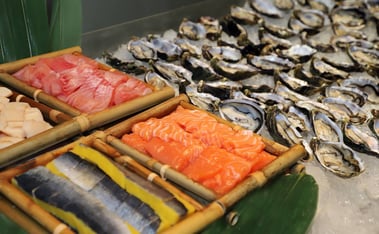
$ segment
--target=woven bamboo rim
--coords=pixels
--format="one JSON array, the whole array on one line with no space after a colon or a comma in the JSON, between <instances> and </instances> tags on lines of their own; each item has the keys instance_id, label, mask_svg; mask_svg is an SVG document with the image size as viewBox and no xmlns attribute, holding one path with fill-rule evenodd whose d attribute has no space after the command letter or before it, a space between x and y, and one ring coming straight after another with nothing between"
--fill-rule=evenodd
<instances>
[{"instance_id":1,"label":"woven bamboo rim","mask_svg":"<svg viewBox=\"0 0 379 234\"><path fill-rule=\"evenodd\" d=\"M51 233L73 233L72 230L48 212L35 203L35 202L10 182L13 177L23 173L39 165L45 165L62 154L70 150L77 144L84 144L94 148L100 151L109 157L112 158L120 164L131 169L146 179L152 182L187 201L195 207L197 212L205 208L195 200L168 182L163 180L158 176L151 177L152 172L140 165L134 160L127 156L122 154L115 149L99 139L99 132L97 132L88 136L79 138L80 139L56 149L40 155L26 162L1 172L0 173L0 191L3 195L24 212L32 217Z\"/></svg>"}]
</instances>

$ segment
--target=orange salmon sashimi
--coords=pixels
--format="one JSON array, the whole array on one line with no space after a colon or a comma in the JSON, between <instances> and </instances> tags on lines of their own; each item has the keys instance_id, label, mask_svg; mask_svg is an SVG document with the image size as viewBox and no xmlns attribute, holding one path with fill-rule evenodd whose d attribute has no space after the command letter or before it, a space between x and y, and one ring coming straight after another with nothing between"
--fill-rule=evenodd
<instances>
[{"instance_id":1,"label":"orange salmon sashimi","mask_svg":"<svg viewBox=\"0 0 379 234\"><path fill-rule=\"evenodd\" d=\"M178 171L181 171L188 166L193 159L192 158L194 153L190 148L186 147L179 142L171 141L167 142L157 137L153 137L146 143L145 148L149 155L160 162L168 165Z\"/></svg>"},{"instance_id":2,"label":"orange salmon sashimi","mask_svg":"<svg viewBox=\"0 0 379 234\"><path fill-rule=\"evenodd\" d=\"M165 116L163 119L170 121L176 122L180 126L188 132L192 132L195 131L191 128L194 126L195 130L202 127L202 123L210 121L211 122L217 122L217 120L206 113L206 112L198 110L194 110L186 109L181 106L178 106L175 111L174 111L169 115ZM190 123L195 123L191 125Z\"/></svg>"},{"instance_id":3,"label":"orange salmon sashimi","mask_svg":"<svg viewBox=\"0 0 379 234\"><path fill-rule=\"evenodd\" d=\"M149 140L153 137L158 137L165 141L174 141L182 143L184 146L197 145L201 144L200 140L194 138L191 134L187 132L174 122L168 121L164 119L151 118L146 121L138 123L133 125L132 130L134 132L141 136L144 140Z\"/></svg>"},{"instance_id":4,"label":"orange salmon sashimi","mask_svg":"<svg viewBox=\"0 0 379 234\"><path fill-rule=\"evenodd\" d=\"M129 134L124 134L121 139L121 141L132 147L142 153L147 154L147 152L145 148L147 141L146 141L137 134L135 133L131 133Z\"/></svg>"},{"instance_id":5,"label":"orange salmon sashimi","mask_svg":"<svg viewBox=\"0 0 379 234\"><path fill-rule=\"evenodd\" d=\"M265 151L262 151L257 157L257 159L255 163L253 165L251 169L251 173L256 171L260 170L266 166L270 163L277 158L277 157Z\"/></svg>"},{"instance_id":6,"label":"orange salmon sashimi","mask_svg":"<svg viewBox=\"0 0 379 234\"><path fill-rule=\"evenodd\" d=\"M208 147L197 157L193 163L183 170L183 173L191 179L198 182L202 184L206 187L214 191L218 194L224 194L229 191L239 182L247 176L250 171L252 166L250 162L231 153L230 153L223 149L213 146Z\"/></svg>"},{"instance_id":7,"label":"orange salmon sashimi","mask_svg":"<svg viewBox=\"0 0 379 234\"><path fill-rule=\"evenodd\" d=\"M264 150L265 146L261 136L258 135L249 130L242 130L235 132L234 136L226 139L223 143L223 148L224 148L229 151L232 151L233 149L249 147L253 146L257 148L255 151L259 152Z\"/></svg>"}]
</instances>

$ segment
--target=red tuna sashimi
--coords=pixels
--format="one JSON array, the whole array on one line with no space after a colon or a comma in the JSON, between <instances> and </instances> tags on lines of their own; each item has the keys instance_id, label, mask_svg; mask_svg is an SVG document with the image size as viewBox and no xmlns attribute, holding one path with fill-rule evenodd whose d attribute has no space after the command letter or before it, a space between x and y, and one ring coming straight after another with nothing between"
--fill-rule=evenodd
<instances>
[{"instance_id":1,"label":"red tuna sashimi","mask_svg":"<svg viewBox=\"0 0 379 234\"><path fill-rule=\"evenodd\" d=\"M258 160L254 163L253 164L252 169L251 167L251 172L254 172L259 170L266 166L270 163L277 158L277 157L265 151L260 152L257 158L260 160Z\"/></svg>"},{"instance_id":2,"label":"red tuna sashimi","mask_svg":"<svg viewBox=\"0 0 379 234\"><path fill-rule=\"evenodd\" d=\"M224 194L229 191L239 182L247 176L251 169L251 163L248 161L232 154L223 149L211 146L205 149L188 167L183 170L183 174L187 175L190 178L200 183L206 187L214 191L218 194Z\"/></svg>"},{"instance_id":3,"label":"red tuna sashimi","mask_svg":"<svg viewBox=\"0 0 379 234\"><path fill-rule=\"evenodd\" d=\"M139 152L147 154L147 151L145 150L145 146L147 142L143 139L137 134L135 133L132 133L128 134L124 134L121 140L128 145L139 151Z\"/></svg>"},{"instance_id":4,"label":"red tuna sashimi","mask_svg":"<svg viewBox=\"0 0 379 234\"><path fill-rule=\"evenodd\" d=\"M152 93L153 90L144 83L142 81L132 78L134 79L129 79L124 83L121 84L117 86L115 90L113 104L116 105L133 99L142 96Z\"/></svg>"},{"instance_id":5,"label":"red tuna sashimi","mask_svg":"<svg viewBox=\"0 0 379 234\"><path fill-rule=\"evenodd\" d=\"M41 78L42 87L43 91L54 96L58 96L62 94L63 93L62 86L63 86L61 81L57 73L50 73L50 74Z\"/></svg>"},{"instance_id":6,"label":"red tuna sashimi","mask_svg":"<svg viewBox=\"0 0 379 234\"><path fill-rule=\"evenodd\" d=\"M149 140L145 146L146 151L154 158L160 162L168 165L176 170L181 171L188 165L192 157L191 152L187 151L185 146L175 141L171 141L167 142L157 137L154 137Z\"/></svg>"},{"instance_id":7,"label":"red tuna sashimi","mask_svg":"<svg viewBox=\"0 0 379 234\"><path fill-rule=\"evenodd\" d=\"M119 85L120 85L125 82L129 79L126 75L127 74L117 71L118 70L112 71L107 71L101 70L104 72L103 77L104 79L114 87L116 87Z\"/></svg>"},{"instance_id":8,"label":"red tuna sashimi","mask_svg":"<svg viewBox=\"0 0 379 234\"><path fill-rule=\"evenodd\" d=\"M47 65L53 70L58 73L60 73L66 70L71 69L80 65L84 64L88 66L92 67L92 69L97 68L97 62L84 56L78 55L69 54L66 54L55 57L49 58L42 58L39 60Z\"/></svg>"},{"instance_id":9,"label":"red tuna sashimi","mask_svg":"<svg viewBox=\"0 0 379 234\"><path fill-rule=\"evenodd\" d=\"M24 67L24 68L13 74L13 76L22 81L34 87L39 89L43 87L41 80L41 79L54 73L46 64L37 62L35 65L28 65Z\"/></svg>"},{"instance_id":10,"label":"red tuna sashimi","mask_svg":"<svg viewBox=\"0 0 379 234\"><path fill-rule=\"evenodd\" d=\"M80 87L80 88L73 93L68 96L66 100L67 103L72 106L85 113L92 113L100 111L106 109L110 104L113 93L114 88L109 85L105 84L100 80L99 84L96 85L97 80L93 82L95 83L88 82Z\"/></svg>"}]
</instances>

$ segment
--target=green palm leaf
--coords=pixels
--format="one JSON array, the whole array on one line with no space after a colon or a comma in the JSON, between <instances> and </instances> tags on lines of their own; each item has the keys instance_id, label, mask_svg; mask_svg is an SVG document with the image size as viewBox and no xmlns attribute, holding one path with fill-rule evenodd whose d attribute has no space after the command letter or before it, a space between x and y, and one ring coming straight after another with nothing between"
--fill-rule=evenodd
<instances>
[{"instance_id":1,"label":"green palm leaf","mask_svg":"<svg viewBox=\"0 0 379 234\"><path fill-rule=\"evenodd\" d=\"M52 5L51 20L49 23L47 4L46 0L0 0L0 63L8 62L23 58L34 56L40 54L73 46L80 45L82 17L81 10L81 0L53 0Z\"/></svg>"},{"instance_id":2,"label":"green palm leaf","mask_svg":"<svg viewBox=\"0 0 379 234\"><path fill-rule=\"evenodd\" d=\"M52 2L52 15L50 27L50 33L49 37L50 43L50 48L52 51L74 46L80 45L81 39L81 24L81 0L56 0Z\"/></svg>"},{"instance_id":3,"label":"green palm leaf","mask_svg":"<svg viewBox=\"0 0 379 234\"><path fill-rule=\"evenodd\" d=\"M232 209L240 215L238 222L235 226L229 225L224 218L220 219L209 226L201 234L211 234L215 233L220 234L238 233L259 234L285 234L289 233L294 234L305 234L313 218L317 208L318 192L318 187L313 177L305 174L291 174L293 175L282 176L278 177L261 188L252 192L246 197L237 203Z\"/></svg>"}]
</instances>

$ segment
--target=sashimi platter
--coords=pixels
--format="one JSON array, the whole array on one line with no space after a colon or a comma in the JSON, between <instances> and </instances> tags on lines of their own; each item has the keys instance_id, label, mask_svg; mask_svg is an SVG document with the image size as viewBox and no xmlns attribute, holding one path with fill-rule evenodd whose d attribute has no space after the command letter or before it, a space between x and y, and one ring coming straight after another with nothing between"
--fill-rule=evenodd
<instances>
[{"instance_id":1,"label":"sashimi platter","mask_svg":"<svg viewBox=\"0 0 379 234\"><path fill-rule=\"evenodd\" d=\"M263 185L271 178L290 169L297 161L306 156L306 152L301 145L288 148L215 116L190 104L186 95L179 95L115 125L103 131L98 131L59 148L40 155L21 165L11 168L0 173L0 190L5 196L39 222L49 231L63 233L188 233L199 232L211 223L225 214L226 210L251 191Z\"/></svg>"},{"instance_id":2,"label":"sashimi platter","mask_svg":"<svg viewBox=\"0 0 379 234\"><path fill-rule=\"evenodd\" d=\"M219 18L208 15L195 18L187 17L178 22L178 27L125 39L124 43L94 59L89 58L77 47L0 65L0 82L13 89L70 117L67 124L51 127L66 130L58 141L63 143L0 172L0 193L50 233L325 233L379 233L378 219L379 199L379 43L379 1L285 0L245 0L231 5L227 14ZM5 148L0 154L17 159L37 150L21 144L17 152ZM3 114L2 107L9 105L5 88L0 98L0 128L11 114ZM26 122L34 115L25 106L24 110ZM0 132L0 138L14 125L8 124ZM258 204L265 204L260 213ZM26 137L30 131L22 130Z\"/></svg>"}]
</instances>

